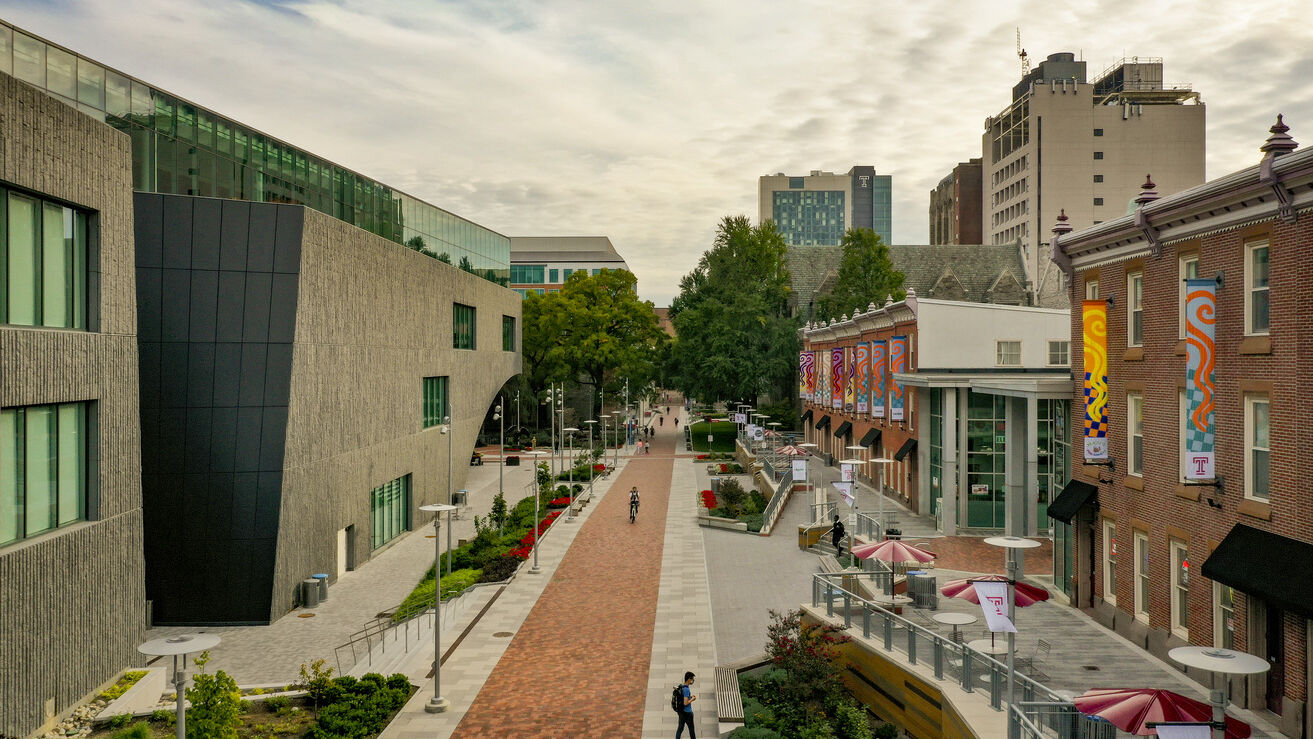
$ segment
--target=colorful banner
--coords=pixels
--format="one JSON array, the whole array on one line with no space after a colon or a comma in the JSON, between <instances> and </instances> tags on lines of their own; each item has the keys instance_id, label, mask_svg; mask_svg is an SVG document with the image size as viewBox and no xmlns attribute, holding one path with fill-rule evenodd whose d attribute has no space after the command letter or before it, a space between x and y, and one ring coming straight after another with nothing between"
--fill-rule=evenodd
<instances>
[{"instance_id":1,"label":"colorful banner","mask_svg":"<svg viewBox=\"0 0 1313 739\"><path fill-rule=\"evenodd\" d=\"M1083 351L1085 375L1084 384L1085 417L1084 426L1084 457L1086 461L1097 460L1107 460L1109 454L1107 439L1108 422L1106 417L1108 396L1107 373L1107 309L1105 300L1095 300L1083 301Z\"/></svg>"},{"instance_id":2,"label":"colorful banner","mask_svg":"<svg viewBox=\"0 0 1313 739\"><path fill-rule=\"evenodd\" d=\"M1007 632L1016 633L1017 629L1008 616L1008 581L974 581L973 586L990 632Z\"/></svg>"},{"instance_id":3,"label":"colorful banner","mask_svg":"<svg viewBox=\"0 0 1313 739\"><path fill-rule=\"evenodd\" d=\"M856 412L863 415L868 412L868 407L870 380L870 346L865 342L860 342L856 348L855 360L856 392Z\"/></svg>"},{"instance_id":4,"label":"colorful banner","mask_svg":"<svg viewBox=\"0 0 1313 739\"><path fill-rule=\"evenodd\" d=\"M845 384L844 410L848 413L853 413L855 409L855 387L856 383L855 360L855 349L850 347L845 349L845 365L847 368L847 376Z\"/></svg>"},{"instance_id":5,"label":"colorful banner","mask_svg":"<svg viewBox=\"0 0 1313 739\"><path fill-rule=\"evenodd\" d=\"M832 348L831 353L831 390L832 408L837 409L842 409L844 386L844 381L846 376L844 364L844 348Z\"/></svg>"},{"instance_id":6,"label":"colorful banner","mask_svg":"<svg viewBox=\"0 0 1313 739\"><path fill-rule=\"evenodd\" d=\"M1187 413L1185 435L1186 455L1184 477L1189 480L1210 480L1215 478L1215 427L1214 422L1215 400L1214 372L1216 355L1214 337L1216 298L1216 281L1211 278L1186 279L1186 342L1187 346L1186 383Z\"/></svg>"},{"instance_id":7,"label":"colorful banner","mask_svg":"<svg viewBox=\"0 0 1313 739\"><path fill-rule=\"evenodd\" d=\"M881 419L885 417L887 377L887 343L884 339L871 343L871 417Z\"/></svg>"},{"instance_id":8,"label":"colorful banner","mask_svg":"<svg viewBox=\"0 0 1313 739\"><path fill-rule=\"evenodd\" d=\"M799 357L799 391L801 399L809 397L809 376L812 371L812 353L808 351L801 351Z\"/></svg>"},{"instance_id":9,"label":"colorful banner","mask_svg":"<svg viewBox=\"0 0 1313 739\"><path fill-rule=\"evenodd\" d=\"M890 375L907 371L908 353L909 346L908 337L904 336L892 336L890 340ZM892 390L890 399L891 421L904 421L905 407L904 386L895 379L891 382Z\"/></svg>"},{"instance_id":10,"label":"colorful banner","mask_svg":"<svg viewBox=\"0 0 1313 739\"><path fill-rule=\"evenodd\" d=\"M816 352L812 351L808 353L810 358L808 370L808 399L815 403L818 375L817 369Z\"/></svg>"},{"instance_id":11,"label":"colorful banner","mask_svg":"<svg viewBox=\"0 0 1313 739\"><path fill-rule=\"evenodd\" d=\"M828 407L830 403L829 387L830 379L829 367L830 365L830 355L828 351L823 350L817 353L817 380L818 390L815 402L824 407Z\"/></svg>"}]
</instances>

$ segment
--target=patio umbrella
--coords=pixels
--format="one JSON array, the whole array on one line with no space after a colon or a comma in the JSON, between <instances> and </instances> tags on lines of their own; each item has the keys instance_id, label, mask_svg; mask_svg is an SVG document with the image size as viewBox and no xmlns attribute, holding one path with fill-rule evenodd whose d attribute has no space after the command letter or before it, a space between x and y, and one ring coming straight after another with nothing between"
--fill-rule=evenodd
<instances>
[{"instance_id":1,"label":"patio umbrella","mask_svg":"<svg viewBox=\"0 0 1313 739\"><path fill-rule=\"evenodd\" d=\"M938 557L935 553L913 546L900 540L886 540L870 544L860 545L852 548L852 553L857 557L863 559L875 558L883 561L895 563L927 563Z\"/></svg>"},{"instance_id":2,"label":"patio umbrella","mask_svg":"<svg viewBox=\"0 0 1313 739\"><path fill-rule=\"evenodd\" d=\"M1157 689L1092 689L1073 699L1074 706L1083 714L1096 716L1130 733L1143 736L1156 734L1156 730L1145 726L1150 722L1211 722L1212 707L1206 703L1169 691ZM1245 739L1251 735L1251 726L1228 716L1226 720L1226 738L1231 739Z\"/></svg>"},{"instance_id":3,"label":"patio umbrella","mask_svg":"<svg viewBox=\"0 0 1313 739\"><path fill-rule=\"evenodd\" d=\"M1006 582L1007 578L1001 575L986 575L973 578L950 581L940 588L940 592L947 597L961 598L973 603L979 604L979 599L976 593L972 580L998 581ZM1017 581L1015 585L1015 603L1017 607L1025 607L1049 599L1049 594L1045 589Z\"/></svg>"},{"instance_id":4,"label":"patio umbrella","mask_svg":"<svg viewBox=\"0 0 1313 739\"><path fill-rule=\"evenodd\" d=\"M784 445L774 450L774 453L778 455L791 456L807 456L809 452L805 449L794 445Z\"/></svg>"}]
</instances>

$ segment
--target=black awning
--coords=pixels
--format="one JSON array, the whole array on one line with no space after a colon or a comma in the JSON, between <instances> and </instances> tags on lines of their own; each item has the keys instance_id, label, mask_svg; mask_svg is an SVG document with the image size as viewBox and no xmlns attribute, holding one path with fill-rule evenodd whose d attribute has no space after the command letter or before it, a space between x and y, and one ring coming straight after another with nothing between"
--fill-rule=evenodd
<instances>
[{"instance_id":1,"label":"black awning","mask_svg":"<svg viewBox=\"0 0 1313 739\"><path fill-rule=\"evenodd\" d=\"M800 416L800 423L807 423L813 416L813 409L808 409Z\"/></svg>"},{"instance_id":2,"label":"black awning","mask_svg":"<svg viewBox=\"0 0 1313 739\"><path fill-rule=\"evenodd\" d=\"M831 420L830 415L823 415L820 419L815 425L815 429L822 430L829 427Z\"/></svg>"},{"instance_id":3,"label":"black awning","mask_svg":"<svg viewBox=\"0 0 1313 739\"><path fill-rule=\"evenodd\" d=\"M835 437L851 436L852 423L848 421L844 421L834 432Z\"/></svg>"},{"instance_id":4,"label":"black awning","mask_svg":"<svg viewBox=\"0 0 1313 739\"><path fill-rule=\"evenodd\" d=\"M1244 525L1240 524L1234 526L1203 564L1201 570L1202 576L1230 586L1247 594L1259 597L1279 608L1297 613L1306 618L1313 618L1313 590L1307 586L1313 579L1313 545Z\"/></svg>"},{"instance_id":5,"label":"black awning","mask_svg":"<svg viewBox=\"0 0 1313 739\"><path fill-rule=\"evenodd\" d=\"M1079 480L1074 480L1069 481L1058 496L1049 503L1046 514L1051 518L1070 524L1082 506L1091 500L1097 498L1097 487Z\"/></svg>"},{"instance_id":6,"label":"black awning","mask_svg":"<svg viewBox=\"0 0 1313 739\"><path fill-rule=\"evenodd\" d=\"M894 461L900 462L916 449L917 445L917 438L908 438L898 450L893 457Z\"/></svg>"},{"instance_id":7,"label":"black awning","mask_svg":"<svg viewBox=\"0 0 1313 739\"><path fill-rule=\"evenodd\" d=\"M878 443L881 438L882 430L877 428L871 428L861 439L858 445L865 446L873 446Z\"/></svg>"}]
</instances>

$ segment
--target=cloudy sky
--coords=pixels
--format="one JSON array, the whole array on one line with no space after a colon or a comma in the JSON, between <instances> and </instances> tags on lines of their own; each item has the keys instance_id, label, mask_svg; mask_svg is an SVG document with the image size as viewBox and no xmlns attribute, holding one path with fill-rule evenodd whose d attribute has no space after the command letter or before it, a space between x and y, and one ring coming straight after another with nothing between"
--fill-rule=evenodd
<instances>
[{"instance_id":1,"label":"cloudy sky","mask_svg":"<svg viewBox=\"0 0 1313 739\"><path fill-rule=\"evenodd\" d=\"M665 306L711 239L720 216L757 213L757 176L870 164L894 178L894 241L926 242L928 191L957 162L979 154L983 119L1005 107L1019 74L1015 29L1035 60L1059 50L1082 54L1092 76L1123 56L1164 56L1166 81L1192 83L1207 105L1208 178L1252 164L1276 114L1283 111L1297 141L1313 141L1313 2L1256 3L1251 0L1107 0L1060 4L1047 0L856 0L740 0L637 2L630 0L479 0L0 0L0 18L508 235L608 235L638 275L641 296Z\"/></svg>"}]
</instances>

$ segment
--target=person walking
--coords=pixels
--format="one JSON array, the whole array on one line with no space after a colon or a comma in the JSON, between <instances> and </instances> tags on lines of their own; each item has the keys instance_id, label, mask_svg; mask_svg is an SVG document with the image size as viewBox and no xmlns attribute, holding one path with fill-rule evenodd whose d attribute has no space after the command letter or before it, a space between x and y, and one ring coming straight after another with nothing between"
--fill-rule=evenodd
<instances>
[{"instance_id":1,"label":"person walking","mask_svg":"<svg viewBox=\"0 0 1313 739\"><path fill-rule=\"evenodd\" d=\"M632 525L635 521L639 505L639 491L636 485L630 490L629 505L630 521Z\"/></svg>"},{"instance_id":2,"label":"person walking","mask_svg":"<svg viewBox=\"0 0 1313 739\"><path fill-rule=\"evenodd\" d=\"M679 424L679 418L675 416L674 421L674 425L675 429L677 429Z\"/></svg>"},{"instance_id":3,"label":"person walking","mask_svg":"<svg viewBox=\"0 0 1313 739\"><path fill-rule=\"evenodd\" d=\"M686 725L689 731L689 739L696 739L696 733L694 725L692 704L698 698L690 692L695 679L694 672L686 671L683 684L680 688L683 700L683 709L678 712L679 722L675 739L680 739Z\"/></svg>"},{"instance_id":4,"label":"person walking","mask_svg":"<svg viewBox=\"0 0 1313 739\"><path fill-rule=\"evenodd\" d=\"M841 556L843 552L842 544L845 533L845 527L837 513L833 520L833 524L831 532L833 546L836 548L836 556Z\"/></svg>"},{"instance_id":5,"label":"person walking","mask_svg":"<svg viewBox=\"0 0 1313 739\"><path fill-rule=\"evenodd\" d=\"M664 416L660 416L658 419L659 423L659 425L664 425Z\"/></svg>"}]
</instances>

